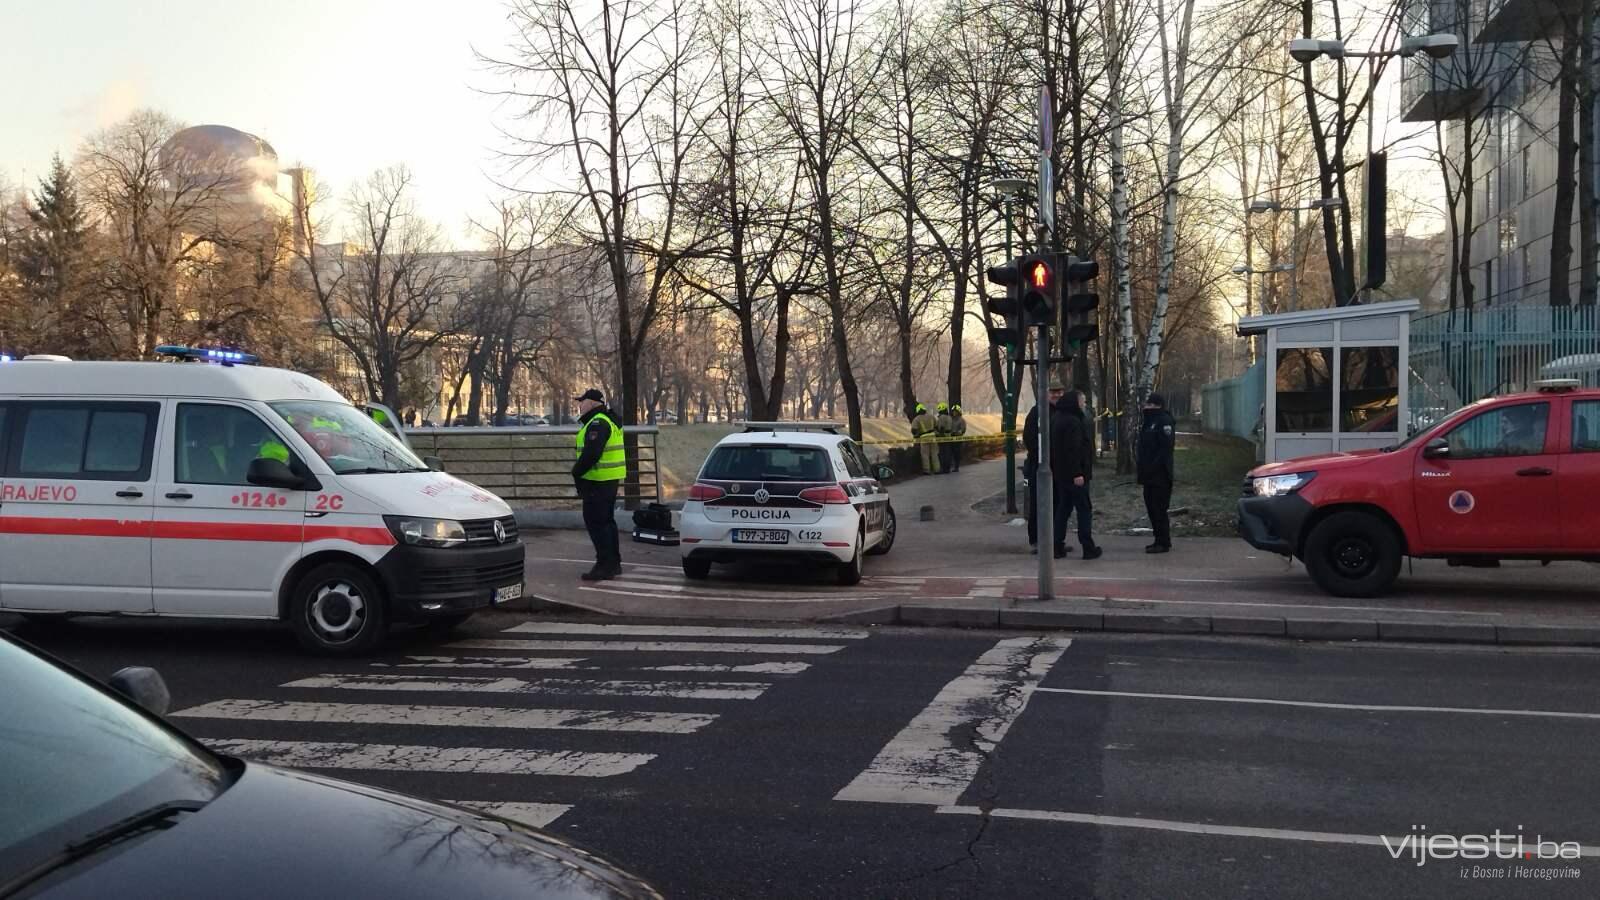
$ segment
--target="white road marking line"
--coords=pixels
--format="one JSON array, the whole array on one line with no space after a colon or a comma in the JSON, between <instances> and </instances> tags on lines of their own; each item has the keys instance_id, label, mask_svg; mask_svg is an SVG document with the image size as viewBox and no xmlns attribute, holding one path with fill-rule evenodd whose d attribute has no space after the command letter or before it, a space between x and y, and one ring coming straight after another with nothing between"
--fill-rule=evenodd
<instances>
[{"instance_id":1,"label":"white road marking line","mask_svg":"<svg viewBox=\"0 0 1600 900\"><path fill-rule=\"evenodd\" d=\"M608 582L613 588L638 589L653 591L665 591L678 593L689 589L680 584L640 582L632 582L620 578Z\"/></svg>"},{"instance_id":2,"label":"white road marking line","mask_svg":"<svg viewBox=\"0 0 1600 900\"><path fill-rule=\"evenodd\" d=\"M566 709L532 709L429 705L396 705L229 699L196 706L173 714L178 717L240 720L446 727L468 727L545 730L565 730L689 734L717 720L717 714Z\"/></svg>"},{"instance_id":3,"label":"white road marking line","mask_svg":"<svg viewBox=\"0 0 1600 900\"><path fill-rule=\"evenodd\" d=\"M1008 585L1010 579L1007 577L983 577L975 579L975 585L979 587L1004 587Z\"/></svg>"},{"instance_id":4,"label":"white road marking line","mask_svg":"<svg viewBox=\"0 0 1600 900\"><path fill-rule=\"evenodd\" d=\"M1436 615L1501 617L1503 613L1420 609L1391 606L1378 607L1373 606L1328 605L1260 602L1202 600L1180 600L1120 597L1070 596L1056 599L1069 602L1101 603L1106 602L1140 604L1274 608L1298 610L1333 610L1375 613L1380 611Z\"/></svg>"},{"instance_id":5,"label":"white road marking line","mask_svg":"<svg viewBox=\"0 0 1600 900\"><path fill-rule=\"evenodd\" d=\"M628 562L624 562L624 566L631 568L639 568L676 571L681 571L681 565L665 565ZM542 562L557 562L578 563L591 566L595 564L593 559L551 558L530 557L531 561Z\"/></svg>"},{"instance_id":6,"label":"white road marking line","mask_svg":"<svg viewBox=\"0 0 1600 900\"><path fill-rule=\"evenodd\" d=\"M447 692L616 696L702 699L750 700L758 698L771 685L752 682L662 682L640 681L595 681L556 679L529 681L512 678L431 677L394 675L322 675L289 682L281 687L386 691Z\"/></svg>"},{"instance_id":7,"label":"white road marking line","mask_svg":"<svg viewBox=\"0 0 1600 900\"><path fill-rule=\"evenodd\" d=\"M634 571L626 573L625 577L631 579L639 579L649 581L659 581L682 584L686 578L681 572L661 571Z\"/></svg>"},{"instance_id":8,"label":"white road marking line","mask_svg":"<svg viewBox=\"0 0 1600 900\"><path fill-rule=\"evenodd\" d=\"M1064 822L1068 823L1145 829L1205 835L1272 839L1324 843L1385 846L1392 852L1413 846L1404 842L1418 835L1372 835L1223 825L1132 817L1126 817L1044 810L997 808L986 812L989 817ZM981 808L970 806L942 806L935 811L941 814L986 815ZM1600 856L1600 847L1580 845L1581 855L1587 857ZM1401 852L1401 858L1410 859L1411 850Z\"/></svg>"},{"instance_id":9,"label":"white road marking line","mask_svg":"<svg viewBox=\"0 0 1600 900\"><path fill-rule=\"evenodd\" d=\"M1033 692L1072 641L1063 637L1013 637L1001 640L952 681L885 746L869 766L835 796L836 800L948 806L956 803L1027 704ZM961 747L955 743L955 735L970 736Z\"/></svg>"},{"instance_id":10,"label":"white road marking line","mask_svg":"<svg viewBox=\"0 0 1600 900\"><path fill-rule=\"evenodd\" d=\"M718 626L599 624L552 622L528 622L505 629L502 633L571 634L596 635L650 635L721 638L726 637L756 637L802 639L808 638L831 639L864 639L870 636L870 632L856 629L818 627L814 628L785 628Z\"/></svg>"},{"instance_id":11,"label":"white road marking line","mask_svg":"<svg viewBox=\"0 0 1600 900\"><path fill-rule=\"evenodd\" d=\"M548 826L565 813L572 809L572 805L544 803L468 801L445 801L452 805L482 812L536 828L543 828Z\"/></svg>"},{"instance_id":12,"label":"white road marking line","mask_svg":"<svg viewBox=\"0 0 1600 900\"><path fill-rule=\"evenodd\" d=\"M585 660L581 658L507 657L458 657L436 656L407 656L408 662L374 662L369 665L379 668L486 668L509 669L577 670L585 667L577 665Z\"/></svg>"},{"instance_id":13,"label":"white road marking line","mask_svg":"<svg viewBox=\"0 0 1600 900\"><path fill-rule=\"evenodd\" d=\"M1062 688L1038 688L1041 692L1148 699L1195 701L1317 708L1380 712L1425 712L1504 716L1588 719L1600 719L1600 713L1486 708L1359 704L1256 698L1114 691Z\"/></svg>"},{"instance_id":14,"label":"white road marking line","mask_svg":"<svg viewBox=\"0 0 1600 900\"><path fill-rule=\"evenodd\" d=\"M450 643L444 646L453 649L490 649L571 652L644 652L675 653L680 652L791 655L826 655L844 649L844 645L833 644L753 643L677 641L621 641L523 640L492 638L488 639L472 639Z\"/></svg>"},{"instance_id":15,"label":"white road marking line","mask_svg":"<svg viewBox=\"0 0 1600 900\"><path fill-rule=\"evenodd\" d=\"M545 666L540 664L551 660L532 657L415 657L406 657L414 663L372 663L374 667L412 669L499 669L503 670L556 669L573 672L606 670L616 668L596 664L580 665ZM641 666L631 667L641 671L668 672L707 672L793 675L806 671L812 664L799 662L766 662L750 664L696 664ZM558 662L584 662L581 660L554 660Z\"/></svg>"},{"instance_id":16,"label":"white road marking line","mask_svg":"<svg viewBox=\"0 0 1600 900\"><path fill-rule=\"evenodd\" d=\"M271 764L302 768L433 772L521 775L549 775L579 777L609 777L629 773L653 759L655 754L564 751L543 751L333 742L260 740L212 740L205 743L221 752Z\"/></svg>"},{"instance_id":17,"label":"white road marking line","mask_svg":"<svg viewBox=\"0 0 1600 900\"><path fill-rule=\"evenodd\" d=\"M675 594L640 591L627 591L585 586L578 590L636 598L672 599L690 599L731 603L820 602L858 601L878 599L889 599L896 595L855 594L844 592L834 595L802 595L794 596L776 593L763 597L756 597L694 593Z\"/></svg>"},{"instance_id":18,"label":"white road marking line","mask_svg":"<svg viewBox=\"0 0 1600 900\"><path fill-rule=\"evenodd\" d=\"M799 662L767 662L741 665L702 664L668 665L644 667L643 671L678 672L698 672L793 675L803 672L812 664Z\"/></svg>"}]
</instances>

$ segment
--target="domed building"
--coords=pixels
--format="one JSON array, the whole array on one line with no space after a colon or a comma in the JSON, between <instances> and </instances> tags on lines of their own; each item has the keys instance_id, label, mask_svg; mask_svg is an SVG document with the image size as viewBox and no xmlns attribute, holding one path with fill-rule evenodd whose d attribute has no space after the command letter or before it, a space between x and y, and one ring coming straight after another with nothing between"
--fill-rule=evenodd
<instances>
[{"instance_id":1,"label":"domed building","mask_svg":"<svg viewBox=\"0 0 1600 900\"><path fill-rule=\"evenodd\" d=\"M296 243L303 239L305 209L310 173L303 169L280 170L278 154L269 142L256 135L224 125L208 124L186 128L173 135L158 151L158 160L171 187L210 191L218 198L214 212L223 224L236 227L251 227L282 219L291 222Z\"/></svg>"}]
</instances>

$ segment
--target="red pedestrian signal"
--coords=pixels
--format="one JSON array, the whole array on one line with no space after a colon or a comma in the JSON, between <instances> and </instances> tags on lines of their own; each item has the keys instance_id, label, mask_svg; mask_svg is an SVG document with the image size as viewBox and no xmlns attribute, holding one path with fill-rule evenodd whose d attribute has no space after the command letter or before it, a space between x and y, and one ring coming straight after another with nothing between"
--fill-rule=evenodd
<instances>
[{"instance_id":1,"label":"red pedestrian signal","mask_svg":"<svg viewBox=\"0 0 1600 900\"><path fill-rule=\"evenodd\" d=\"M1050 270L1047 264L1042 260L1035 260L1031 268L1031 280L1033 287L1040 289L1045 289L1049 287L1050 274Z\"/></svg>"}]
</instances>

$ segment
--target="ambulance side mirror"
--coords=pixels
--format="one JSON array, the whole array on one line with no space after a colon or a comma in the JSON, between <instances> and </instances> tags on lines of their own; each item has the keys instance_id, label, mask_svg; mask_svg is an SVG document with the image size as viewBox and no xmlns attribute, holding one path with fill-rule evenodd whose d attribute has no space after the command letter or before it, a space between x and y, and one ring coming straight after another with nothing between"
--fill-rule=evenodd
<instances>
[{"instance_id":1,"label":"ambulance side mirror","mask_svg":"<svg viewBox=\"0 0 1600 900\"><path fill-rule=\"evenodd\" d=\"M886 465L881 465L876 468L875 476L878 480L885 481L894 477L894 470Z\"/></svg>"},{"instance_id":2,"label":"ambulance side mirror","mask_svg":"<svg viewBox=\"0 0 1600 900\"><path fill-rule=\"evenodd\" d=\"M422 461L430 470L438 472L444 471L444 463L438 456L423 456Z\"/></svg>"},{"instance_id":3,"label":"ambulance side mirror","mask_svg":"<svg viewBox=\"0 0 1600 900\"><path fill-rule=\"evenodd\" d=\"M257 458L251 461L247 474L247 480L251 485L292 490L302 490L305 486L305 479L294 473L288 465L276 459L264 458Z\"/></svg>"},{"instance_id":4,"label":"ambulance side mirror","mask_svg":"<svg viewBox=\"0 0 1600 900\"><path fill-rule=\"evenodd\" d=\"M1422 454L1425 459L1431 459L1448 458L1450 455L1450 447L1447 440L1442 437L1430 439L1424 447Z\"/></svg>"}]
</instances>

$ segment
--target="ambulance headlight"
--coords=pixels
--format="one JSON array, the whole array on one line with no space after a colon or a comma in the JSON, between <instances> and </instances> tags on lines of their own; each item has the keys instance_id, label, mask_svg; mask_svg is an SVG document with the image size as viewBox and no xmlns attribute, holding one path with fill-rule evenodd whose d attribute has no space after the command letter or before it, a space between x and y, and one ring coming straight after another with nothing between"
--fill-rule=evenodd
<instances>
[{"instance_id":1,"label":"ambulance headlight","mask_svg":"<svg viewBox=\"0 0 1600 900\"><path fill-rule=\"evenodd\" d=\"M385 516L385 522L398 541L408 545L425 547L444 548L458 546L466 542L466 533L461 523L453 520L391 516Z\"/></svg>"},{"instance_id":2,"label":"ambulance headlight","mask_svg":"<svg viewBox=\"0 0 1600 900\"><path fill-rule=\"evenodd\" d=\"M1276 497L1294 493L1315 478L1315 471L1253 478L1251 484L1254 494L1259 497Z\"/></svg>"}]
</instances>

